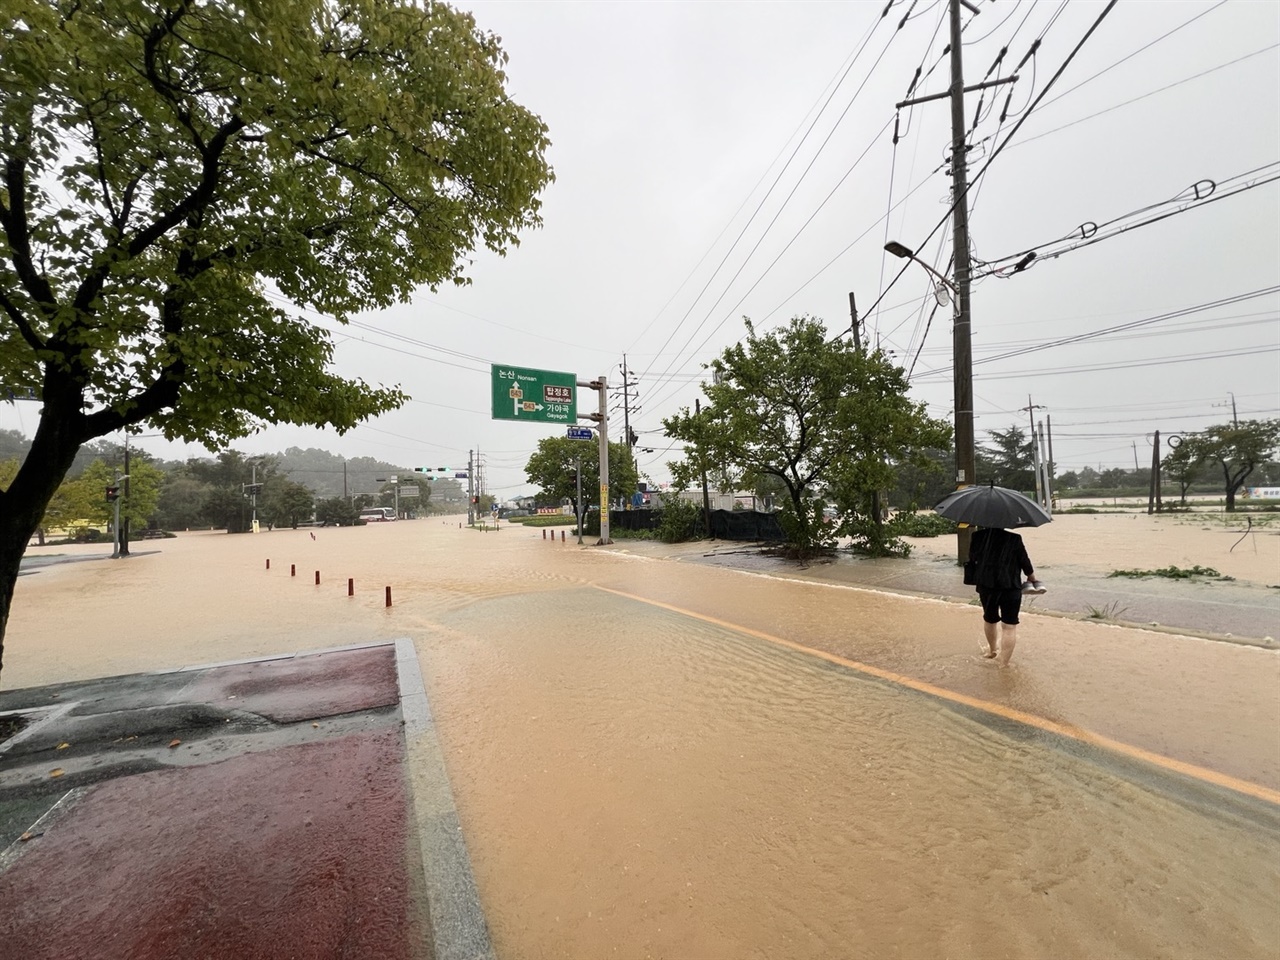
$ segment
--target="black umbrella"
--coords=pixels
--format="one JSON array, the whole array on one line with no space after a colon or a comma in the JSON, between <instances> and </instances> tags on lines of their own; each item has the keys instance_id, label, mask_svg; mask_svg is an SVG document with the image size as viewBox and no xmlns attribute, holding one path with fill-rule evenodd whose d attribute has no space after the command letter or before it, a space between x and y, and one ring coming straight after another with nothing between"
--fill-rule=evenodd
<instances>
[{"instance_id":1,"label":"black umbrella","mask_svg":"<svg viewBox=\"0 0 1280 960\"><path fill-rule=\"evenodd\" d=\"M985 486L965 487L947 496L933 508L937 514L959 522L987 528L1002 528L1035 527L1052 521L1051 515L1037 504L1019 492L990 484Z\"/></svg>"}]
</instances>

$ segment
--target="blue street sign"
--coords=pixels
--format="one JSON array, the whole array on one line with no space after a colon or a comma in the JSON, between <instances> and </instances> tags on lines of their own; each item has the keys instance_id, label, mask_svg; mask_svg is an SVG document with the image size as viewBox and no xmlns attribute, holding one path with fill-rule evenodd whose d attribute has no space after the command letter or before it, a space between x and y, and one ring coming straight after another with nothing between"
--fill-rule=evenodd
<instances>
[{"instance_id":1,"label":"blue street sign","mask_svg":"<svg viewBox=\"0 0 1280 960\"><path fill-rule=\"evenodd\" d=\"M590 427L575 426L571 426L567 428L567 438L577 440L588 440L592 439L594 435Z\"/></svg>"}]
</instances>

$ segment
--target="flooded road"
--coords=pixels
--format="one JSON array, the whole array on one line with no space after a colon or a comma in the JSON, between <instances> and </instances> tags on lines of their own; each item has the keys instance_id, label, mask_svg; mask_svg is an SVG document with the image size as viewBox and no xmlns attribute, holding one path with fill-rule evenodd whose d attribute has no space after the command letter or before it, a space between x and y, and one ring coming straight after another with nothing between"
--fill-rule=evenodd
<instances>
[{"instance_id":1,"label":"flooded road","mask_svg":"<svg viewBox=\"0 0 1280 960\"><path fill-rule=\"evenodd\" d=\"M153 557L51 568L20 580L6 655L5 686L409 635L417 644L483 904L500 957L1273 957L1280 953L1280 808L1270 799L1280 787L1280 657L1271 651L1042 617L1026 617L1014 669L998 672L976 655L979 632L972 607L548 543L535 530L480 534L431 520L347 530L178 538ZM382 608L382 585L393 585L396 606ZM1133 750L1097 747L1095 733ZM357 578L357 597L346 598L346 576Z\"/></svg>"}]
</instances>

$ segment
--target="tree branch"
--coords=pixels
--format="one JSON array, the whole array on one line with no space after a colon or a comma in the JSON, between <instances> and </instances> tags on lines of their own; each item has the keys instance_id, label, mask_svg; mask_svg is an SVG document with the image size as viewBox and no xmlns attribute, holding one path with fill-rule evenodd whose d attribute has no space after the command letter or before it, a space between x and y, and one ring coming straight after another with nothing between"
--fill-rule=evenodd
<instances>
[{"instance_id":1,"label":"tree branch","mask_svg":"<svg viewBox=\"0 0 1280 960\"><path fill-rule=\"evenodd\" d=\"M0 291L0 305L14 323L24 340L35 350L41 350L45 348L45 344L36 333L22 313L3 291Z\"/></svg>"},{"instance_id":2,"label":"tree branch","mask_svg":"<svg viewBox=\"0 0 1280 960\"><path fill-rule=\"evenodd\" d=\"M4 176L9 204L0 204L0 222L3 226L10 251L11 259L19 279L29 296L47 314L51 314L57 306L52 287L33 263L27 219L26 153L29 142L27 134L20 134L14 153L7 158Z\"/></svg>"}]
</instances>

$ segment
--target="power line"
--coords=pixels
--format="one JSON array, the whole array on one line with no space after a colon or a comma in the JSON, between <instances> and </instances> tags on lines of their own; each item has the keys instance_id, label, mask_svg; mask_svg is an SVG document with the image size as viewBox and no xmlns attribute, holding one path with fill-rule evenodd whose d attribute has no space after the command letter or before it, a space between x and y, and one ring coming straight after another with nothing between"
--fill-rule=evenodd
<instances>
[{"instance_id":1,"label":"power line","mask_svg":"<svg viewBox=\"0 0 1280 960\"><path fill-rule=\"evenodd\" d=\"M1088 115L1071 122L1025 139L1015 146L1020 147L1042 138L1140 101L1234 65L1238 64L1280 47L1280 43L1274 43L1235 59L1166 85L1157 89Z\"/></svg>"},{"instance_id":2,"label":"power line","mask_svg":"<svg viewBox=\"0 0 1280 960\"><path fill-rule=\"evenodd\" d=\"M1222 359L1243 356L1256 356L1261 354L1280 352L1280 344L1269 343L1240 349L1208 354L1204 353L1186 354L1138 361L1107 363L1070 367L1025 369L984 376L984 381L1023 378L1030 376L1040 377L1137 368L1152 366L1161 366L1205 360Z\"/></svg>"},{"instance_id":3,"label":"power line","mask_svg":"<svg viewBox=\"0 0 1280 960\"><path fill-rule=\"evenodd\" d=\"M869 80L880 63L905 23L905 19L889 38L879 55L868 71L862 82L854 92L852 96L826 136L815 152L808 164L802 172L790 191L770 221L765 227L763 231L736 271L715 301L708 310L706 314L685 341L679 352L680 354L684 354L689 345L713 314L716 308L746 267L747 264L763 242L765 238L785 209L787 205L794 196L796 192L829 142L838 127L854 104ZM665 375L671 368L675 361L673 360L664 370L662 374L660 374L655 378L654 387L655 390L663 384ZM692 304L690 310L681 321L681 325L692 311ZM701 350L701 345L693 351L696 355L697 350ZM886 14L890 7L885 7ZM826 199L822 202L825 206ZM865 156L866 152L865 150L862 156ZM711 281L709 280L707 286L709 286ZM721 325L726 322L722 320ZM863 158L860 155L859 161ZM706 340L702 341L705 345ZM806 227L809 221L806 221ZM787 246L790 247L790 241ZM715 331L711 334L713 337ZM671 337L668 337L668 343ZM742 302L741 298L738 303ZM665 349L666 343L663 344ZM761 281L757 280L757 284ZM856 168L857 162L854 165ZM717 326L716 330L720 329ZM728 255L726 253L726 260ZM696 298L694 302L696 305ZM674 329L672 335L674 335Z\"/></svg>"},{"instance_id":4,"label":"power line","mask_svg":"<svg viewBox=\"0 0 1280 960\"><path fill-rule=\"evenodd\" d=\"M761 206L794 157L839 87L853 66L870 37L888 10L887 7L881 17L874 22L850 58L837 69L835 74L823 88L824 93L829 87L831 91L824 102L822 93L808 109L801 121L792 132L738 207L689 273L641 332L635 337L625 353L633 353L635 345L643 338L696 273L738 216L747 205L751 198L786 151L787 145L791 143L804 127L806 119L818 108L818 112L793 152L761 201ZM759 212L759 205L752 216ZM750 218L743 231L750 225Z\"/></svg>"},{"instance_id":5,"label":"power line","mask_svg":"<svg viewBox=\"0 0 1280 960\"><path fill-rule=\"evenodd\" d=\"M721 260L687 310L669 334L657 352L660 355L691 314L697 303L705 293L747 231L815 127L846 77L860 58L876 29L888 13L895 0L890 0L879 18L867 33L844 72L785 163ZM648 367L642 372L641 377L648 377L652 368Z\"/></svg>"},{"instance_id":6,"label":"power line","mask_svg":"<svg viewBox=\"0 0 1280 960\"><path fill-rule=\"evenodd\" d=\"M1048 341L974 360L974 365L993 362L1061 346L1072 344L1150 325L1261 297L1280 293L1280 284L1176 310L1150 317L1081 334ZM949 366L926 371L919 376L923 377L951 372L953 367Z\"/></svg>"},{"instance_id":7,"label":"power line","mask_svg":"<svg viewBox=\"0 0 1280 960\"><path fill-rule=\"evenodd\" d=\"M954 198L948 210L926 237L922 243L916 245L915 249L922 249L953 215L963 196L967 195L985 174L998 155L1002 152L1043 99L1053 87L1089 39L1114 8L1118 0L1109 0L1107 5L1064 60L1040 94L1031 104L973 177L969 179L963 194ZM875 308L879 302L905 273L911 262L907 261L871 309Z\"/></svg>"},{"instance_id":8,"label":"power line","mask_svg":"<svg viewBox=\"0 0 1280 960\"><path fill-rule=\"evenodd\" d=\"M1015 271L1019 271L1039 260L1054 258L1072 249L1092 244L1135 228L1157 222L1166 218L1280 179L1280 159L1227 178L1220 183L1208 178L1202 179L1170 198L1143 206L1101 223L1086 221L1066 235L992 260L976 260L981 264L992 268L979 276L1000 275L1002 269L994 265L1013 260L1020 260L1029 254L1036 255ZM1123 222L1173 204L1183 204L1176 210L1129 224ZM1042 254L1037 251L1058 244L1069 244L1063 249ZM1257 174L1267 175L1251 181L1246 179ZM1123 224L1107 233L1101 232L1118 224ZM1221 186L1227 188L1225 193L1220 191Z\"/></svg>"},{"instance_id":9,"label":"power line","mask_svg":"<svg viewBox=\"0 0 1280 960\"><path fill-rule=\"evenodd\" d=\"M1186 27L1222 7L1228 0L1220 0L1215 5L1201 12L1136 50L1064 91L1054 98L1041 105L1041 109L1046 108L1124 63L1146 51L1177 33Z\"/></svg>"}]
</instances>

